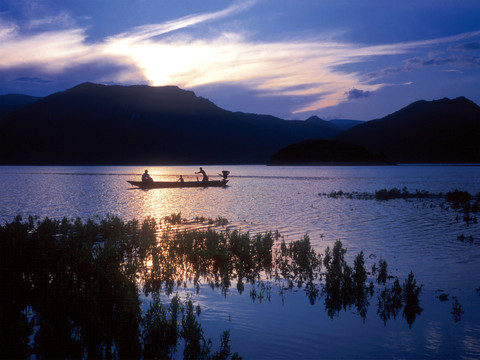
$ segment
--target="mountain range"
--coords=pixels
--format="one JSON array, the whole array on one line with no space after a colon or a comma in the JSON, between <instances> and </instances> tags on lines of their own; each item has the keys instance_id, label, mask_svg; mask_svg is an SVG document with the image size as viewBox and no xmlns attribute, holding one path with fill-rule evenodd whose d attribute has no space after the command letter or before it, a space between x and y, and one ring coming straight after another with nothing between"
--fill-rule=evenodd
<instances>
[{"instance_id":1,"label":"mountain range","mask_svg":"<svg viewBox=\"0 0 480 360\"><path fill-rule=\"evenodd\" d=\"M385 161L382 155L369 153L366 148L360 145L333 140L309 139L288 146L282 149L270 157L270 165L343 165L347 164L364 165L386 165L390 163Z\"/></svg>"},{"instance_id":2,"label":"mountain range","mask_svg":"<svg viewBox=\"0 0 480 360\"><path fill-rule=\"evenodd\" d=\"M230 111L220 108L210 101L175 86L152 87L144 85L126 86L85 83L43 98L29 97L25 95L0 95L0 164L67 164L71 165L102 164L110 165L129 164L266 164L274 153L290 145L309 139L333 140L361 145L373 154L382 154L389 162L480 162L480 107L465 98L445 99L430 102L419 101L384 118L370 121L340 120L325 121L315 116L305 120L285 120L273 116Z\"/></svg>"},{"instance_id":3,"label":"mountain range","mask_svg":"<svg viewBox=\"0 0 480 360\"><path fill-rule=\"evenodd\" d=\"M336 140L362 145L370 152L383 154L386 160L402 163L480 163L480 106L462 96L452 100L447 98L431 101L417 101L392 114L380 119L369 121L345 131L333 137Z\"/></svg>"},{"instance_id":4,"label":"mountain range","mask_svg":"<svg viewBox=\"0 0 480 360\"><path fill-rule=\"evenodd\" d=\"M37 101L41 99L41 97L37 97L20 94L9 94L0 96L0 119L7 114L12 111Z\"/></svg>"}]
</instances>

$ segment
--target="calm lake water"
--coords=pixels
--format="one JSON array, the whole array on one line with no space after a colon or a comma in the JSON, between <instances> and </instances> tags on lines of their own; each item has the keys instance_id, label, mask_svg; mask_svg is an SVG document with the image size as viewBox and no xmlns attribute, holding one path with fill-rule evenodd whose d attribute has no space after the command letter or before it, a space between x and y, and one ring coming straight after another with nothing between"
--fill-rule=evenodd
<instances>
[{"instance_id":1,"label":"calm lake water","mask_svg":"<svg viewBox=\"0 0 480 360\"><path fill-rule=\"evenodd\" d=\"M480 223L465 223L462 215L447 207L443 199L421 199L380 201L329 197L321 194L336 191L373 193L377 190L406 187L408 191L423 190L436 194L460 189L475 194L480 193L480 166L404 166L374 167L281 167L253 166L209 166L203 167L211 177L226 169L231 171L229 186L225 188L158 189L146 191L132 188L125 180L138 180L146 167L0 167L0 222L12 221L15 215L60 218L102 219L106 214L117 215L126 220L151 216L158 219L179 211L186 220L200 216L210 218L223 217L229 220L228 226L253 233L278 230L287 242L301 239L307 233L315 250L322 253L340 239L347 250L347 261L351 266L355 256L363 249L368 269L381 258L387 261L390 274L404 281L410 271L414 273L417 283L423 285L420 297L421 312L410 327L401 315L384 323L377 314L377 296L372 296L365 320L353 309L347 309L332 318L328 316L321 298L312 305L302 289L292 289L281 296L273 283L270 299L251 299L248 290L239 295L234 284L226 296L204 285L198 294L186 288L202 309L200 320L208 336L216 343L222 330L230 329L232 351L237 352L245 359L302 358L480 358L480 262ZM176 180L181 173L187 180L194 179L198 166L149 167L149 172L155 180ZM452 312L454 296L464 311L456 320ZM440 301L438 294L448 294L448 301ZM474 241L458 241L460 235L470 238Z\"/></svg>"}]
</instances>

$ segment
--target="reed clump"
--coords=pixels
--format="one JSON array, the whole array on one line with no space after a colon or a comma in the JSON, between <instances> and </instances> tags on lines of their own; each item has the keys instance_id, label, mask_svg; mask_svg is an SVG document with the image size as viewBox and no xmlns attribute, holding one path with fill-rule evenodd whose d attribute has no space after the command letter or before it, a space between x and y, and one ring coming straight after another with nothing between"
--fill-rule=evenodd
<instances>
[{"instance_id":1,"label":"reed clump","mask_svg":"<svg viewBox=\"0 0 480 360\"><path fill-rule=\"evenodd\" d=\"M181 212L177 213L173 213L164 217L164 221L172 225L181 224L183 220L181 214Z\"/></svg>"},{"instance_id":2,"label":"reed clump","mask_svg":"<svg viewBox=\"0 0 480 360\"><path fill-rule=\"evenodd\" d=\"M468 224L477 224L477 217L474 215L470 215L480 212L480 193L474 196L465 191L455 190L452 192L447 192L444 197L443 193L437 194L432 194L425 190L416 190L412 193L407 190L407 186L401 189L397 188L386 189L386 188L377 190L373 193L345 192L341 190L328 193L321 193L320 196L326 196L330 198L338 199L340 198L369 200L386 201L396 199L439 199L444 198L446 203L450 204L450 207L463 213L463 221ZM443 203L439 206L444 209L448 209L448 205L446 207ZM456 221L461 220L457 214ZM433 208L433 203L429 206Z\"/></svg>"},{"instance_id":3,"label":"reed clump","mask_svg":"<svg viewBox=\"0 0 480 360\"><path fill-rule=\"evenodd\" d=\"M252 300L269 301L275 285L282 294L294 287L304 290L311 304L323 297L326 312L332 317L353 306L364 319L375 290L374 277L367 272L363 252L358 253L351 267L346 260L347 249L337 240L331 250L328 246L323 256L315 251L307 234L300 240L286 243L277 231L254 235L236 230L189 230L162 226L151 217L125 222L116 216L107 216L99 222L77 220L29 219L25 221L20 217L0 227L0 279L7 292L0 299L0 356L9 357L117 358L172 358L179 344L183 344L184 358L238 358L238 354L231 354L228 331L222 334L220 350L213 352L210 340L206 338L198 318L202 310L188 297L184 302L174 293L176 289L190 287L198 292L203 282L227 295L234 282L240 294L248 283ZM380 260L376 282L384 290L379 290L378 314L385 319L395 315L403 308L403 314L410 326L422 310L419 305L420 288L411 272L401 288L397 278L390 288L386 260ZM151 297L152 301L146 311L141 310L140 293ZM169 304L160 303L160 292L172 296ZM181 219L180 213L162 220L171 223Z\"/></svg>"},{"instance_id":4,"label":"reed clump","mask_svg":"<svg viewBox=\"0 0 480 360\"><path fill-rule=\"evenodd\" d=\"M461 316L464 312L462 306L456 297L453 298L454 301L451 314L452 313L455 322L459 322L461 320Z\"/></svg>"},{"instance_id":5,"label":"reed clump","mask_svg":"<svg viewBox=\"0 0 480 360\"><path fill-rule=\"evenodd\" d=\"M0 357L5 358L24 358L33 356L41 358L168 358L182 342L189 350L189 356L198 350L193 332L201 332L190 304L181 302L174 296L169 306L162 305L156 297L145 314L141 309L139 281L149 276L152 271L174 274L171 263L165 263L158 247L157 224L153 218L146 218L141 224L135 220L124 223L119 217L108 216L100 222L64 219L58 220L47 218L41 221L30 218L25 223L20 216L0 227L0 280L7 291L0 298ZM201 338L201 353L204 358L212 358L211 347L205 347ZM188 329L179 328L179 313L184 314ZM149 265L151 261L158 264L157 269Z\"/></svg>"},{"instance_id":6,"label":"reed clump","mask_svg":"<svg viewBox=\"0 0 480 360\"><path fill-rule=\"evenodd\" d=\"M280 245L275 251L274 262L275 276L277 280L286 282L285 289L292 289L295 285L300 289L305 282L305 288L311 303L314 304L319 292L318 286L313 282L319 277L322 263L322 258L320 254L316 254L310 243L309 235L305 235L303 239L286 244L283 238Z\"/></svg>"}]
</instances>

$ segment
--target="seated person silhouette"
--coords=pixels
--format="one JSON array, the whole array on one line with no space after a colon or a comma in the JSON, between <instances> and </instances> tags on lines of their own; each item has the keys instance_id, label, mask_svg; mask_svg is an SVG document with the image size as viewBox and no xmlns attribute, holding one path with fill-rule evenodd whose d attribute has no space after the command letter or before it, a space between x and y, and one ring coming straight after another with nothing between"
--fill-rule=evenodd
<instances>
[{"instance_id":1,"label":"seated person silhouette","mask_svg":"<svg viewBox=\"0 0 480 360\"><path fill-rule=\"evenodd\" d=\"M144 174L142 176L142 182L153 182L153 178L148 174L148 170L145 170Z\"/></svg>"}]
</instances>

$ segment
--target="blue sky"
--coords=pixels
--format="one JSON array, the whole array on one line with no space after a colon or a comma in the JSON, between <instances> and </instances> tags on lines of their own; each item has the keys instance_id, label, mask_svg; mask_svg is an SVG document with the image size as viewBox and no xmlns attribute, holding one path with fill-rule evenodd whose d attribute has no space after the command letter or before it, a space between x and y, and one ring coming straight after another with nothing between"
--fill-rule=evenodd
<instances>
[{"instance_id":1,"label":"blue sky","mask_svg":"<svg viewBox=\"0 0 480 360\"><path fill-rule=\"evenodd\" d=\"M385 0L238 0L3 0L0 4L0 94L17 93L41 96L64 90L86 81L108 84L148 84L153 86L174 85L190 90L227 110L270 114L286 119L304 119L315 114L325 119L340 118L367 120L383 117L414 101L465 96L480 105L480 0L405 0L401 2Z\"/></svg>"}]
</instances>

